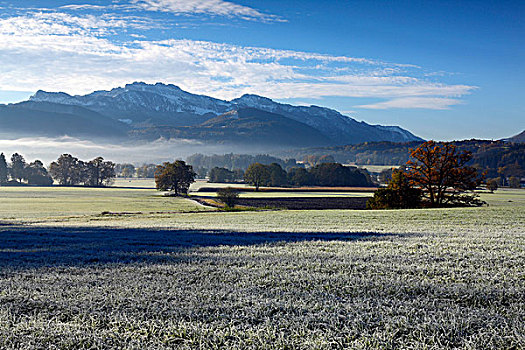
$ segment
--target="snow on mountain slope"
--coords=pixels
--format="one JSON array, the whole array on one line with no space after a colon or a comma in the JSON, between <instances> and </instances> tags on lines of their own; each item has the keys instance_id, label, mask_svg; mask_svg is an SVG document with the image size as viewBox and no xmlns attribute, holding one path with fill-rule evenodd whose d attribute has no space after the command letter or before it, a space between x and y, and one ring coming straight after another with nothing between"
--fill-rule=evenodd
<instances>
[{"instance_id":1,"label":"snow on mountain slope","mask_svg":"<svg viewBox=\"0 0 525 350\"><path fill-rule=\"evenodd\" d=\"M63 93L53 93L38 91L30 100L34 102L49 102L81 106L92 110L116 120L130 120L132 126L139 127L145 126L150 127L169 125L178 126L198 125L219 115L242 108L253 108L272 113L278 114L309 126L318 130L332 141L334 145L352 144L370 141L384 141L401 142L422 140L408 131L396 126L371 125L364 122L359 122L332 109L315 106L295 106L287 104L278 103L268 98L256 95L245 95L231 101L226 101L206 96L191 94L174 85L157 84L133 83L120 88L116 88L109 91L97 91L84 96L73 96Z\"/></svg>"},{"instance_id":2,"label":"snow on mountain slope","mask_svg":"<svg viewBox=\"0 0 525 350\"><path fill-rule=\"evenodd\" d=\"M152 85L141 83L133 83L121 88L116 88L109 91L96 91L90 94L82 96L73 96L63 93L52 93L39 91L29 100L37 102L49 102L82 106L112 117L117 117L121 119L127 115L141 115L145 118L153 117L161 113L164 119L166 113L188 113L202 116L209 113L219 115L229 110L230 106L228 102L206 96L196 95L186 92L173 85L158 84ZM141 122L143 118L134 117L130 119L136 122Z\"/></svg>"},{"instance_id":3,"label":"snow on mountain slope","mask_svg":"<svg viewBox=\"0 0 525 350\"><path fill-rule=\"evenodd\" d=\"M281 114L294 120L302 122L321 131L332 139L336 144L357 143L369 141L387 141L400 142L422 140L408 131L395 126L391 126L371 125L364 122L359 122L334 110L328 108L316 106L296 106L278 103L267 98L255 95L245 95L237 99L230 101L238 106L256 108L274 113Z\"/></svg>"}]
</instances>

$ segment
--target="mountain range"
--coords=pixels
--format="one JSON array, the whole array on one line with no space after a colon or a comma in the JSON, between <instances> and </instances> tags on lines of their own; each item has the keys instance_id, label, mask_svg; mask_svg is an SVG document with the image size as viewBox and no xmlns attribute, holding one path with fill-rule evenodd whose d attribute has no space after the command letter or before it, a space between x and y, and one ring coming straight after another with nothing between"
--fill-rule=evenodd
<instances>
[{"instance_id":1,"label":"mountain range","mask_svg":"<svg viewBox=\"0 0 525 350\"><path fill-rule=\"evenodd\" d=\"M371 125L364 122L359 122L332 109L315 106L296 106L279 103L261 96L248 95L229 101L189 93L174 85L135 83L107 91L96 91L88 95L74 96L61 92L51 92L39 91L26 102L0 106L0 137L25 136L70 136L99 139L137 140L174 139L189 139L211 144L254 145L278 147L321 146L343 145L377 141L405 142L422 140L408 131L396 126Z\"/></svg>"}]
</instances>

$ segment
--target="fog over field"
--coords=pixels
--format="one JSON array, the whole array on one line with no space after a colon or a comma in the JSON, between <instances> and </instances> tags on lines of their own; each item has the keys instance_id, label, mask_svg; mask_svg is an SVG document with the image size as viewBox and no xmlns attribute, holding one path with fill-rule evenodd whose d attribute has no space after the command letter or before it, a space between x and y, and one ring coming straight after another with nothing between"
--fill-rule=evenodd
<instances>
[{"instance_id":1,"label":"fog over field","mask_svg":"<svg viewBox=\"0 0 525 350\"><path fill-rule=\"evenodd\" d=\"M8 140L4 139L0 140L0 151L8 157L15 152L22 154L29 162L37 158L47 164L57 159L61 154L68 153L82 159L90 159L100 156L118 163L131 163L139 165L143 163L158 163L183 158L195 153L222 153L235 152L235 147L224 145L209 145L194 140L172 139L168 140L160 139L152 142L120 143L98 142L65 136L57 138L37 137L27 137ZM242 153L257 152L256 147L252 150L243 149Z\"/></svg>"}]
</instances>

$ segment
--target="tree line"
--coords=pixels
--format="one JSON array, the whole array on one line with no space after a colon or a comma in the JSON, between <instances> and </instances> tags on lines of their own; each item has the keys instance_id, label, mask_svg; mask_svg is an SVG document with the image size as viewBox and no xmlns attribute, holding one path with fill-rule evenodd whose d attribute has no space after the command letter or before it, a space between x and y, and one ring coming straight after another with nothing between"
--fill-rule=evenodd
<instances>
[{"instance_id":1,"label":"tree line","mask_svg":"<svg viewBox=\"0 0 525 350\"><path fill-rule=\"evenodd\" d=\"M32 185L52 185L53 180L44 165L40 160L36 160L28 164L22 155L15 153L10 158L11 162L8 164L5 156L2 152L0 155L0 183L1 185L26 183Z\"/></svg>"},{"instance_id":2,"label":"tree line","mask_svg":"<svg viewBox=\"0 0 525 350\"><path fill-rule=\"evenodd\" d=\"M115 164L115 172L117 177L132 178L130 177L145 178L154 178L157 164L145 164L136 167L135 165L127 163L122 164Z\"/></svg>"},{"instance_id":3,"label":"tree line","mask_svg":"<svg viewBox=\"0 0 525 350\"><path fill-rule=\"evenodd\" d=\"M265 154L252 155L244 154L236 154L231 153L220 155L216 154L212 155L194 154L186 158L187 162L193 165L194 169L200 176L207 173L214 168L224 168L231 171L240 170L245 171L252 163L259 163L267 165L274 163L279 164L283 169L287 169L298 166L298 165L295 159L283 159Z\"/></svg>"},{"instance_id":4,"label":"tree line","mask_svg":"<svg viewBox=\"0 0 525 350\"><path fill-rule=\"evenodd\" d=\"M98 157L90 161L83 161L69 154L63 154L46 168L40 160L36 160L28 164L22 155L15 153L11 156L11 162L8 164L3 152L0 156L0 184L5 185L12 184L10 185L22 184L46 186L52 185L56 180L60 185L71 186L75 185L94 186L103 186L111 184L115 176L115 164L110 161L105 161L102 157Z\"/></svg>"},{"instance_id":5,"label":"tree line","mask_svg":"<svg viewBox=\"0 0 525 350\"><path fill-rule=\"evenodd\" d=\"M367 171L353 167L344 166L338 163L322 163L308 169L296 167L291 169L287 172L277 163L266 165L259 163L252 163L247 169L243 176L245 182L254 186L258 191L261 186L275 186L279 187L288 186L328 186L332 187L339 186L372 186L373 184ZM196 173L191 165L186 164L183 160L178 160L172 163L166 162L156 167L155 176L156 186L158 190L170 191L175 195L186 195L190 185L195 181ZM235 179L235 173L225 168L214 168L211 172L212 176L209 181L216 181L219 175L222 179L231 180Z\"/></svg>"},{"instance_id":6,"label":"tree line","mask_svg":"<svg viewBox=\"0 0 525 350\"><path fill-rule=\"evenodd\" d=\"M300 167L294 167L286 171L277 163L266 165L259 163L254 163L249 166L244 175L245 182L255 186L257 191L260 186L317 186L340 187L359 187L374 186L369 174L366 170L350 166L344 166L338 163L321 163L307 169Z\"/></svg>"},{"instance_id":7,"label":"tree line","mask_svg":"<svg viewBox=\"0 0 525 350\"><path fill-rule=\"evenodd\" d=\"M373 165L403 165L410 159L410 150L421 146L423 142L416 141L403 143L384 142L367 142L355 145L325 147L302 149L279 153L280 156L301 159L307 162L314 157L331 157L337 162L348 164ZM481 140L474 139L470 140L456 141L451 142L458 150L471 152L472 156L468 165L475 167L481 172L485 172L489 178L502 177L502 181L511 177L525 177L525 143L512 143L503 141Z\"/></svg>"}]
</instances>

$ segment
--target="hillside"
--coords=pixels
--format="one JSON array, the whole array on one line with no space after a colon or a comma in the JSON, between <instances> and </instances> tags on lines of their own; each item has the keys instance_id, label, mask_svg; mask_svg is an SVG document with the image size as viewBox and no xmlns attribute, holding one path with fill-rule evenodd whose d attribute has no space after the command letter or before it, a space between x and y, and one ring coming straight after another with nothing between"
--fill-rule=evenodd
<instances>
[{"instance_id":1,"label":"hillside","mask_svg":"<svg viewBox=\"0 0 525 350\"><path fill-rule=\"evenodd\" d=\"M226 113L208 120L200 125L185 127L168 127L164 126L135 129L130 132L133 138L153 140L160 138L170 139L174 138L199 140L203 142L230 145L262 146L274 149L275 145L282 146L295 147L307 144L316 145L327 145L331 143L329 139L317 130L307 125L281 115L250 108L244 108Z\"/></svg>"},{"instance_id":2,"label":"hillside","mask_svg":"<svg viewBox=\"0 0 525 350\"><path fill-rule=\"evenodd\" d=\"M504 140L505 141L515 143L525 143L525 130L521 132L521 133L509 138Z\"/></svg>"},{"instance_id":3,"label":"hillside","mask_svg":"<svg viewBox=\"0 0 525 350\"><path fill-rule=\"evenodd\" d=\"M419 146L421 142L416 141L405 143L381 142L365 143L354 145L327 147L306 148L277 153L276 155L285 158L294 158L300 160L310 155L319 156L329 155L339 162L347 164L372 165L403 165L408 161L410 150ZM473 139L453 142L460 150L472 152L472 159L469 163L488 173L487 177L499 177L498 169L505 167L512 176L525 176L525 143L510 143L502 141L480 140Z\"/></svg>"},{"instance_id":4,"label":"hillside","mask_svg":"<svg viewBox=\"0 0 525 350\"><path fill-rule=\"evenodd\" d=\"M25 136L40 136L51 137L66 136L87 137L95 139L103 138L122 139L127 138L127 133L129 126L124 123L110 119L95 112L78 106L68 106L54 103L44 102L35 103L33 102L25 102L6 106L0 106L0 136L6 138L11 138Z\"/></svg>"},{"instance_id":5,"label":"hillside","mask_svg":"<svg viewBox=\"0 0 525 350\"><path fill-rule=\"evenodd\" d=\"M380 141L403 142L418 140L422 140L406 130L395 126L391 126L371 125L363 122L359 122L334 110L327 108L315 106L294 106L287 104L276 103L270 99L255 95L245 95L240 98L230 101L238 106L256 108L282 115L295 120L306 124L320 131L325 135L330 138L332 144L352 144L370 141Z\"/></svg>"},{"instance_id":6,"label":"hillside","mask_svg":"<svg viewBox=\"0 0 525 350\"><path fill-rule=\"evenodd\" d=\"M314 143L320 145L326 145L331 143L329 138L324 135L318 130L305 124L283 116L283 115L267 112L253 108L243 108L222 115L209 120L201 124L201 130L206 128L224 130L220 137L222 139L231 141L240 140L243 142L252 142L256 144L277 144L302 145L310 143Z\"/></svg>"}]
</instances>

